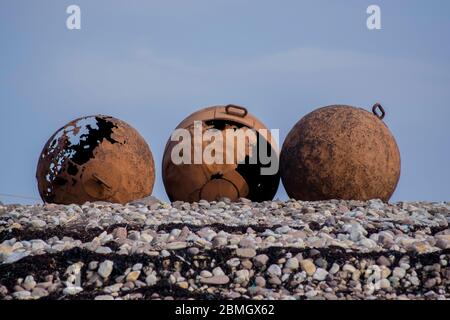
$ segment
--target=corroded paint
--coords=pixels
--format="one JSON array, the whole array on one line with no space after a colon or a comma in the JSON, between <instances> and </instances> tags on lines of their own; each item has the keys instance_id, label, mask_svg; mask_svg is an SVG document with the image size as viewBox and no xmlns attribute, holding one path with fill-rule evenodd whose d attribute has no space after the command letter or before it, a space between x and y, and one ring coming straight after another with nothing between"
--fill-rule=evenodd
<instances>
[{"instance_id":1,"label":"corroded paint","mask_svg":"<svg viewBox=\"0 0 450 320\"><path fill-rule=\"evenodd\" d=\"M280 169L283 184L289 196L299 200L313 201L318 200L341 199L367 200L377 198L387 202L394 192L400 177L400 154L395 140L390 131L380 118L384 117L384 109L381 116L375 115L376 107L373 114L363 109L342 105L335 105L318 109L305 116L292 129L285 140L280 156Z\"/></svg>"},{"instance_id":2,"label":"corroded paint","mask_svg":"<svg viewBox=\"0 0 450 320\"><path fill-rule=\"evenodd\" d=\"M164 152L162 174L164 185L170 201L180 201L195 202L202 199L212 201L225 197L233 201L243 197L256 201L272 200L277 190L280 178L278 174L265 176L260 174L261 163L253 164L235 162L231 164L182 164L178 165L173 163L171 157L172 150L177 143L169 139ZM236 129L267 129L264 125L244 108L232 105L226 106L215 106L199 110L186 118L176 127L187 129L192 133L194 129L194 121L201 121L203 132L210 129L220 130L223 135L226 129ZM224 158L230 152L235 153L234 159L245 160L248 156L249 149L246 149L245 154L238 154L236 149L224 147ZM269 143L268 149L278 154L278 147ZM202 146L202 150L209 144L204 142ZM192 139L192 149L194 149L194 139ZM263 139L259 134L257 139Z\"/></svg>"},{"instance_id":3,"label":"corroded paint","mask_svg":"<svg viewBox=\"0 0 450 320\"><path fill-rule=\"evenodd\" d=\"M55 133L46 144L39 158L36 175L40 194L43 201L48 203L69 204L74 203L81 204L87 201L105 201L123 203L150 195L152 191L155 178L153 157L147 144L137 131L126 123L118 119L107 116L98 115L80 118L70 122Z\"/></svg>"}]
</instances>

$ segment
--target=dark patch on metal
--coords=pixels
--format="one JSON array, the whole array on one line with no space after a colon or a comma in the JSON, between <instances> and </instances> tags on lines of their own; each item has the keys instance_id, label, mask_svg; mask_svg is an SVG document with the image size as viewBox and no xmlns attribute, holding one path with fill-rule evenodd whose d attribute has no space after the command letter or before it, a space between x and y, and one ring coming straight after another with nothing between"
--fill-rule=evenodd
<instances>
[{"instance_id":1,"label":"dark patch on metal","mask_svg":"<svg viewBox=\"0 0 450 320\"><path fill-rule=\"evenodd\" d=\"M95 117L97 124L97 129L91 127L91 125L87 125L88 133L81 135L80 139L80 143L72 146L68 147L70 153L73 149L74 154L71 160L77 165L81 166L90 160L94 158L94 151L100 143L106 140L112 144L118 143L111 137L114 128L118 127L112 122L100 117Z\"/></svg>"}]
</instances>

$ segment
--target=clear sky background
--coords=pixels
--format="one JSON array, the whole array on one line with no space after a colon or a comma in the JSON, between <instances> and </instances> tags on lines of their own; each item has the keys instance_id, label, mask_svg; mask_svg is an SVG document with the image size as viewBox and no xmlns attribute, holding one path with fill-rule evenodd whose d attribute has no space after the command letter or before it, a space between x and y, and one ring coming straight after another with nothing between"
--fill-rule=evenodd
<instances>
[{"instance_id":1,"label":"clear sky background","mask_svg":"<svg viewBox=\"0 0 450 320\"><path fill-rule=\"evenodd\" d=\"M46 141L57 129L74 118L100 113L114 116L126 121L138 130L151 146L157 167L157 180L153 194L167 201L161 178L161 159L165 144L175 126L185 117L201 107L231 103L244 105L270 128L280 128L281 143L295 123L303 116L318 107L334 104L348 104L368 108L378 101L383 104L387 112L386 122L397 139L402 158L402 176L393 200L450 200L450 1L400 0L327 0L293 1L237 0L120 1L116 0L0 0L0 193L28 196L37 200L0 196L0 201L7 203L31 203L39 201L35 173L38 157ZM380 5L382 14L382 31L369 31L366 26L366 9L371 4ZM69 31L66 27L66 8L71 4L80 5L82 12L82 30ZM281 185L277 196L285 200L286 194Z\"/></svg>"}]
</instances>

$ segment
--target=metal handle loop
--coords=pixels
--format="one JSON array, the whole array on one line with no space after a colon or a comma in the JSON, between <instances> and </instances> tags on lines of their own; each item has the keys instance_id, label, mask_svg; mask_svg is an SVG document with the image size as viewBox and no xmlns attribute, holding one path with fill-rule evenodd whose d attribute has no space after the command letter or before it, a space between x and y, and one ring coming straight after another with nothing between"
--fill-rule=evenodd
<instances>
[{"instance_id":1,"label":"metal handle loop","mask_svg":"<svg viewBox=\"0 0 450 320\"><path fill-rule=\"evenodd\" d=\"M247 116L248 112L246 108L239 106L229 104L231 105L227 105L225 108L226 113L231 115L238 116L243 118ZM237 109L241 111L243 112L238 112L230 110L231 109Z\"/></svg>"},{"instance_id":2,"label":"metal handle loop","mask_svg":"<svg viewBox=\"0 0 450 320\"><path fill-rule=\"evenodd\" d=\"M372 111L375 116L376 116L381 120L383 120L386 114L384 109L381 105L380 103L376 103L372 108ZM382 113L380 115L377 110L378 110Z\"/></svg>"}]
</instances>

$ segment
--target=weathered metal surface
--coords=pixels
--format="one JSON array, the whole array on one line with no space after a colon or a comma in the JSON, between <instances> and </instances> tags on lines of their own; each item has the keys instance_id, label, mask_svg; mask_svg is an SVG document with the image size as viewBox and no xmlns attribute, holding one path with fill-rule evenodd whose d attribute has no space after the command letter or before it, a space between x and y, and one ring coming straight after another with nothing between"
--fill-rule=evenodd
<instances>
[{"instance_id":1,"label":"weathered metal surface","mask_svg":"<svg viewBox=\"0 0 450 320\"><path fill-rule=\"evenodd\" d=\"M373 107L373 114L363 109L349 106L339 105L330 106L318 109L307 115L298 122L289 133L283 145L280 157L280 169L283 184L289 196L299 200L313 201L318 200L341 199L367 200L376 198L388 201L396 188L400 175L400 154L395 140L387 126L381 121L385 113L382 107L378 104Z\"/></svg>"},{"instance_id":2,"label":"weathered metal surface","mask_svg":"<svg viewBox=\"0 0 450 320\"><path fill-rule=\"evenodd\" d=\"M251 164L247 161L249 148L239 155L237 149L226 145L221 156L226 158L227 154L234 153L235 162L231 164L205 164L174 164L171 158L172 150L177 143L169 139L164 152L162 174L164 185L170 201L180 201L195 202L202 199L212 201L225 197L233 201L243 197L256 201L269 200L273 198L278 188L280 178L279 173L272 175L260 175L260 168L264 166L259 162L255 164ZM201 121L203 132L210 129L216 129L221 131L222 135L225 135L225 130L230 129L236 130L267 129L259 120L247 112L245 108L233 105L226 106L215 106L202 109L190 115L178 125L177 129L183 128L189 130L193 137L194 121ZM278 162L278 146L270 144L272 139L266 139L268 149L276 153ZM208 143L200 141L202 152L207 147ZM196 142L192 138L192 151ZM257 135L258 139L265 139L261 136Z\"/></svg>"},{"instance_id":3,"label":"weathered metal surface","mask_svg":"<svg viewBox=\"0 0 450 320\"><path fill-rule=\"evenodd\" d=\"M124 203L150 195L152 191L155 178L154 163L152 155L148 145L136 130L126 123L116 118L100 115L80 118L70 122L55 133L46 144L39 159L36 175L40 194L43 201L48 203L69 204L73 203L82 204L88 201L104 201L120 203Z\"/></svg>"}]
</instances>

